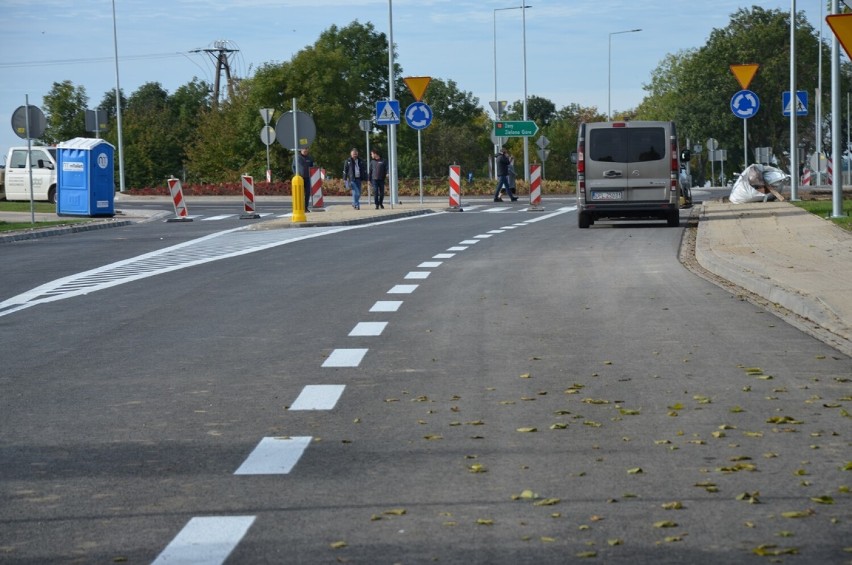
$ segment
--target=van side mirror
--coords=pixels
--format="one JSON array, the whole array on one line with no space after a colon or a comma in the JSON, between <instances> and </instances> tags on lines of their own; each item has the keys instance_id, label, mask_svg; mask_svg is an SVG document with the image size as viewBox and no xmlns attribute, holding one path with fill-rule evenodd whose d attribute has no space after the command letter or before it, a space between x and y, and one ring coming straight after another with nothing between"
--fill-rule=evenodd
<instances>
[{"instance_id":1,"label":"van side mirror","mask_svg":"<svg viewBox=\"0 0 852 565\"><path fill-rule=\"evenodd\" d=\"M689 161L691 158L691 152L689 149L685 149L681 151L680 157L681 161Z\"/></svg>"},{"instance_id":2,"label":"van side mirror","mask_svg":"<svg viewBox=\"0 0 852 565\"><path fill-rule=\"evenodd\" d=\"M572 164L577 164L578 159L578 155L576 151L570 154L570 160Z\"/></svg>"}]
</instances>

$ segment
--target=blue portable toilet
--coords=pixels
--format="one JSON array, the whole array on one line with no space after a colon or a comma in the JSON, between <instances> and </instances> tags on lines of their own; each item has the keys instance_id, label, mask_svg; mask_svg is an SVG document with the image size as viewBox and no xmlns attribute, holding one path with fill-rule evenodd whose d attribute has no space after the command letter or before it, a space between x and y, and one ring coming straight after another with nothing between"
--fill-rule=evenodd
<instances>
[{"instance_id":1,"label":"blue portable toilet","mask_svg":"<svg viewBox=\"0 0 852 565\"><path fill-rule=\"evenodd\" d=\"M114 179L114 147L103 139L76 138L60 143L57 148L57 215L99 216L115 216L114 201L115 190Z\"/></svg>"}]
</instances>

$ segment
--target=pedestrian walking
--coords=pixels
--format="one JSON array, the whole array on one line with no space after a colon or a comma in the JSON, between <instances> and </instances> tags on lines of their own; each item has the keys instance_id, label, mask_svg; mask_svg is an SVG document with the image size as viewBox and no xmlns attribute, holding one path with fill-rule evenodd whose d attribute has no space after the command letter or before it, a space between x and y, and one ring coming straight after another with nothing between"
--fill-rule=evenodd
<instances>
[{"instance_id":1,"label":"pedestrian walking","mask_svg":"<svg viewBox=\"0 0 852 565\"><path fill-rule=\"evenodd\" d=\"M516 195L516 180L517 176L514 163L515 163L514 156L510 155L509 158L510 161L508 166L507 173L508 186L507 193L511 191L512 195ZM513 201L517 199L516 197Z\"/></svg>"},{"instance_id":2,"label":"pedestrian walking","mask_svg":"<svg viewBox=\"0 0 852 565\"><path fill-rule=\"evenodd\" d=\"M385 180L388 170L387 162L381 156L378 150L374 149L371 152L371 160L369 168L369 177L374 193L374 201L376 209L384 209L383 202L385 190Z\"/></svg>"},{"instance_id":3,"label":"pedestrian walking","mask_svg":"<svg viewBox=\"0 0 852 565\"><path fill-rule=\"evenodd\" d=\"M494 202L501 202L503 201L499 194L504 187L512 202L519 200L513 193L510 187L508 178L509 172L509 166L511 162L506 148L501 148L500 154L496 158L496 170L498 181L494 196Z\"/></svg>"},{"instance_id":4,"label":"pedestrian walking","mask_svg":"<svg viewBox=\"0 0 852 565\"><path fill-rule=\"evenodd\" d=\"M362 181L367 177L368 173L365 163L359 156L358 148L351 148L350 157L345 161L343 175L345 185L352 193L352 205L354 209L360 210L360 201Z\"/></svg>"},{"instance_id":5,"label":"pedestrian walking","mask_svg":"<svg viewBox=\"0 0 852 565\"><path fill-rule=\"evenodd\" d=\"M298 175L302 177L305 189L304 191L305 211L310 213L311 195L311 176L310 169L315 165L311 157L310 157L308 148L301 148L297 157L298 168L297 171Z\"/></svg>"}]
</instances>

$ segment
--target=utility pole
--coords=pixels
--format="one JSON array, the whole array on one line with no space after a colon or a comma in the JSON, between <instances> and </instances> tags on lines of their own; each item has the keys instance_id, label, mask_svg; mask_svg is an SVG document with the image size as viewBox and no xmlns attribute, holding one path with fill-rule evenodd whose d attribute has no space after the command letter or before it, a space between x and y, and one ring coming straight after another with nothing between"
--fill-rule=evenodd
<instances>
[{"instance_id":1,"label":"utility pole","mask_svg":"<svg viewBox=\"0 0 852 565\"><path fill-rule=\"evenodd\" d=\"M220 77L224 72L229 99L234 96L234 85L231 74L231 59L240 50L230 46L233 43L228 40L217 40L213 42L212 47L192 50L191 53L205 53L209 55L213 61L215 66L214 92L212 104L213 108L218 107L221 85L221 81Z\"/></svg>"}]
</instances>

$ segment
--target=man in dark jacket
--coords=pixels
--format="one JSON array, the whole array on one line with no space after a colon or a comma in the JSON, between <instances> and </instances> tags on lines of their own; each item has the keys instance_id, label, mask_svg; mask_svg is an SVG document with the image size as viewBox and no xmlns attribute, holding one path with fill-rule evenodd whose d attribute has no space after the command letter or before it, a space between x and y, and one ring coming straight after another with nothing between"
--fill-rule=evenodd
<instances>
[{"instance_id":1,"label":"man in dark jacket","mask_svg":"<svg viewBox=\"0 0 852 565\"><path fill-rule=\"evenodd\" d=\"M512 202L519 200L513 193L508 179L509 171L509 167L511 162L506 148L502 148L500 153L496 158L496 170L498 181L494 196L494 202L501 202L503 201L499 194L504 187Z\"/></svg>"},{"instance_id":2,"label":"man in dark jacket","mask_svg":"<svg viewBox=\"0 0 852 565\"><path fill-rule=\"evenodd\" d=\"M297 158L298 164L298 174L303 178L305 190L304 196L305 200L305 211L309 212L311 200L311 178L310 169L315 165L309 154L308 148L301 148Z\"/></svg>"},{"instance_id":3,"label":"man in dark jacket","mask_svg":"<svg viewBox=\"0 0 852 565\"><path fill-rule=\"evenodd\" d=\"M361 187L362 181L368 177L368 172L364 161L359 158L359 153L357 148L352 148L349 158L345 161L343 175L345 186L352 191L352 205L354 209L359 210L360 206Z\"/></svg>"},{"instance_id":4,"label":"man in dark jacket","mask_svg":"<svg viewBox=\"0 0 852 565\"><path fill-rule=\"evenodd\" d=\"M374 201L376 209L384 209L383 202L385 190L385 180L388 170L387 162L381 156L378 150L374 149L371 152L371 160L369 168L369 179L372 185L374 194Z\"/></svg>"}]
</instances>

